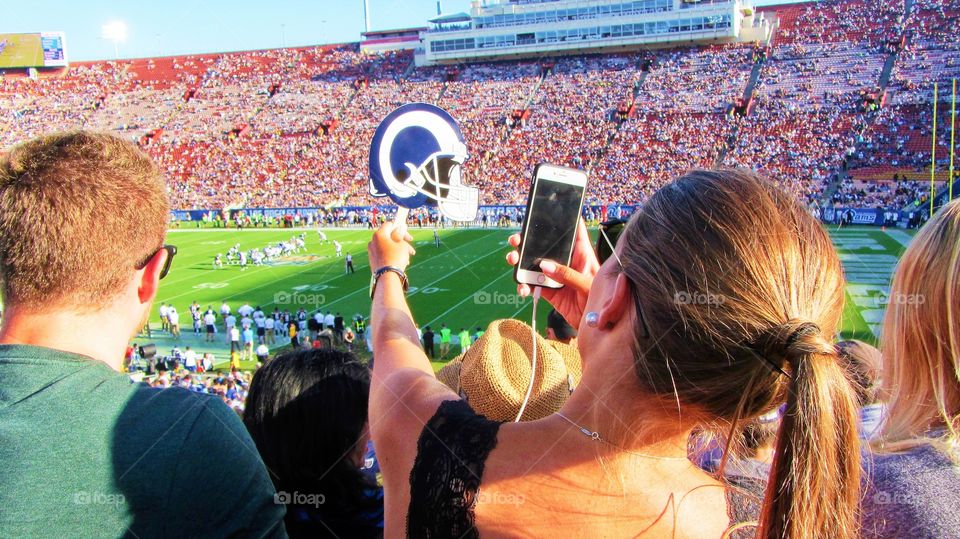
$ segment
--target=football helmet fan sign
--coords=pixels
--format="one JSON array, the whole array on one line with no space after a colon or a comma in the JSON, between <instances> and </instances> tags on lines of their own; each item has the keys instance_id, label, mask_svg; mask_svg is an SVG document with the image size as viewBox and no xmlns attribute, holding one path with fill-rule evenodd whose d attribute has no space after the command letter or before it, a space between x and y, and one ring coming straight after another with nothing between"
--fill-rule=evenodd
<instances>
[{"instance_id":1,"label":"football helmet fan sign","mask_svg":"<svg viewBox=\"0 0 960 539\"><path fill-rule=\"evenodd\" d=\"M463 136L456 122L446 111L430 104L414 103L401 106L389 114L377 128L371 144L369 160L371 195L375 197L387 196L400 207L404 219L407 210L427 205L436 206L441 214L454 221L471 221L476 218L479 202L479 189L464 185L461 167L468 158Z\"/></svg>"}]
</instances>

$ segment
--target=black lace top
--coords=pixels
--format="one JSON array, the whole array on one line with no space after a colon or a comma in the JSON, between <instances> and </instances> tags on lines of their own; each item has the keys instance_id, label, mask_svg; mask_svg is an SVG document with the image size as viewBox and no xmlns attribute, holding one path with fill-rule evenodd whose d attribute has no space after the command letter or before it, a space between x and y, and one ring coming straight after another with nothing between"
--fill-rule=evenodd
<instances>
[{"instance_id":1,"label":"black lace top","mask_svg":"<svg viewBox=\"0 0 960 539\"><path fill-rule=\"evenodd\" d=\"M423 430L418 441L417 453L410 477L410 503L407 516L407 537L426 538L448 537L467 538L479 538L475 524L474 510L487 456L496 446L500 424L475 413L462 399L443 402ZM727 490L728 515L732 524L758 521L761 499L753 493L732 488ZM742 530L735 530L730 537L737 539L752 537L755 530L751 525Z\"/></svg>"}]
</instances>

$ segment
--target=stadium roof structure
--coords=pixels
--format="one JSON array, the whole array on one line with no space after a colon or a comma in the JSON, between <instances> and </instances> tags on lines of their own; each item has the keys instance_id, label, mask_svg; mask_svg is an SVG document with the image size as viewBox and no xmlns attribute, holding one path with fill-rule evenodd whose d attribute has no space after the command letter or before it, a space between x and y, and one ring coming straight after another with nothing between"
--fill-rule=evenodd
<instances>
[{"instance_id":1,"label":"stadium roof structure","mask_svg":"<svg viewBox=\"0 0 960 539\"><path fill-rule=\"evenodd\" d=\"M678 44L701 43L755 42L767 40L771 32L769 21L753 17L752 0L509 0L496 2L473 2L470 12L439 15L428 20L434 26L421 34L419 46L415 48L415 61L418 66L483 61L512 60L542 56L624 51L647 47L669 47Z\"/></svg>"},{"instance_id":2,"label":"stadium roof structure","mask_svg":"<svg viewBox=\"0 0 960 539\"><path fill-rule=\"evenodd\" d=\"M386 35L392 35L412 33L416 33L427 30L427 27L411 27L407 28L392 29L380 30L375 30L367 31L360 33L364 37L378 37Z\"/></svg>"},{"instance_id":3,"label":"stadium roof structure","mask_svg":"<svg viewBox=\"0 0 960 539\"><path fill-rule=\"evenodd\" d=\"M436 24L458 23L471 22L471 16L463 11L459 13L440 15L428 20L429 23Z\"/></svg>"}]
</instances>

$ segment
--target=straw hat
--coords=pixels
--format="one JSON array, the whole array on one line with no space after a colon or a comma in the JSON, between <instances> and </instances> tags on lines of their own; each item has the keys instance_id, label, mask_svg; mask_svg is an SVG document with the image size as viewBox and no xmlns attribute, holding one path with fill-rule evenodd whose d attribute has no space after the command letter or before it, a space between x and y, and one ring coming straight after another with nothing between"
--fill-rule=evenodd
<instances>
[{"instance_id":1,"label":"straw hat","mask_svg":"<svg viewBox=\"0 0 960 539\"><path fill-rule=\"evenodd\" d=\"M529 384L531 375L532 328L523 322L507 319L492 322L485 333L464 353L454 359L437 373L438 379L463 397L476 412L494 421L513 421L518 413ZM522 417L525 421L539 419L558 411L581 379L582 369L579 351L573 346L545 339L537 334L537 374L531 397Z\"/></svg>"}]
</instances>

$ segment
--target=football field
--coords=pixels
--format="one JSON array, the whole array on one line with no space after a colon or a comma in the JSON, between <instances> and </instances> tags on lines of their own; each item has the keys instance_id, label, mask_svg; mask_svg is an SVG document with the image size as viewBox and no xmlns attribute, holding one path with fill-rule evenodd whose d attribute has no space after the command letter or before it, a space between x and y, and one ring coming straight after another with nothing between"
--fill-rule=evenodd
<instances>
[{"instance_id":1,"label":"football field","mask_svg":"<svg viewBox=\"0 0 960 539\"><path fill-rule=\"evenodd\" d=\"M219 362L227 359L229 349L221 329L214 344L203 343L203 337L193 335L189 306L196 299L204 310L210 305L216 312L224 300L235 310L246 302L269 313L276 309L293 313L300 309L339 313L347 320L358 314L369 317L370 301L368 296L370 273L366 252L370 229L325 229L329 241L322 244L316 230L268 229L193 229L171 230L166 241L179 249L169 275L163 280L151 318L153 338L140 337L137 343L156 342L162 354L174 346L169 337L159 330L158 306L162 302L174 305L180 314L182 336L178 345L216 353ZM432 229L411 230L417 252L408 270L410 285L409 302L418 325L437 328L444 323L456 333L463 327L473 331L498 318L517 318L529 322L532 301L516 296L511 268L506 265L507 237L514 229L441 229L441 246L434 245ZM874 341L879 330L893 266L912 236L912 231L857 227L830 232L843 260L848 281L842 337ZM306 252L278 258L261 266L248 265L246 269L226 264L223 269L213 269L213 258L238 243L243 251L285 241L302 231L306 236ZM356 274L346 274L344 258L336 256L332 240L342 243L343 254L352 253ZM544 301L538 309L538 327L543 329L549 307Z\"/></svg>"}]
</instances>

